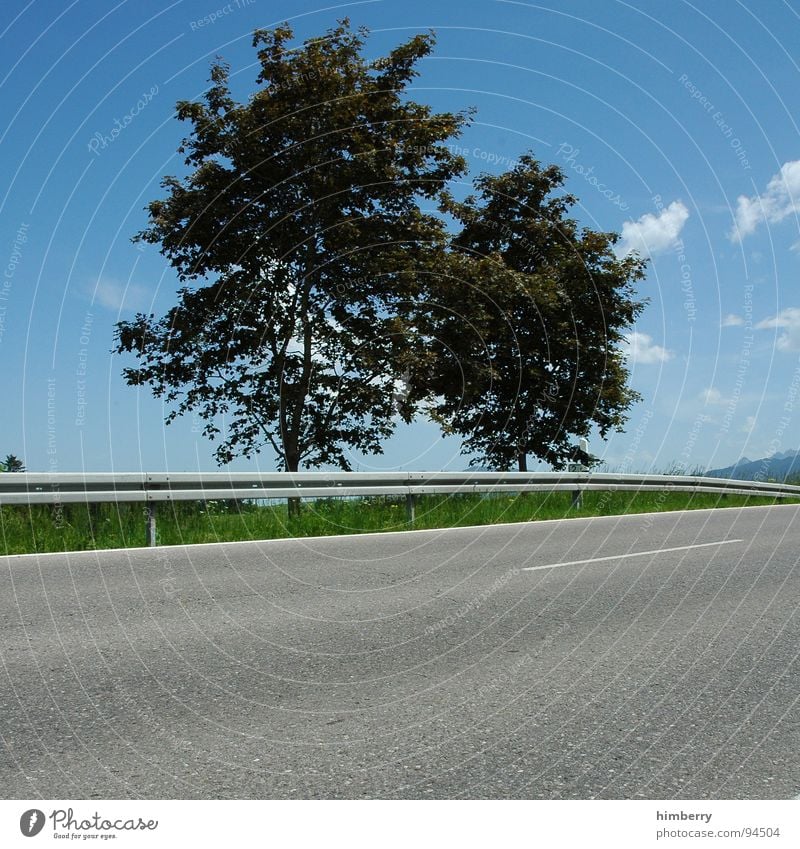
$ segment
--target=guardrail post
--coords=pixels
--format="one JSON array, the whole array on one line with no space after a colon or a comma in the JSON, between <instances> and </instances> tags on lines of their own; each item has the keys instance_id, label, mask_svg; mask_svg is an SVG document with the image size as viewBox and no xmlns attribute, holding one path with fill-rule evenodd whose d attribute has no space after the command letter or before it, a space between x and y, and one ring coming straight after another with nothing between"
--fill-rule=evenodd
<instances>
[{"instance_id":1,"label":"guardrail post","mask_svg":"<svg viewBox=\"0 0 800 849\"><path fill-rule=\"evenodd\" d=\"M583 504L583 494L581 490L574 490L571 494L571 508L578 510L582 508Z\"/></svg>"},{"instance_id":2,"label":"guardrail post","mask_svg":"<svg viewBox=\"0 0 800 849\"><path fill-rule=\"evenodd\" d=\"M146 543L148 547L152 547L156 546L156 502L148 502L146 510Z\"/></svg>"},{"instance_id":3,"label":"guardrail post","mask_svg":"<svg viewBox=\"0 0 800 849\"><path fill-rule=\"evenodd\" d=\"M416 500L416 495L412 494L406 494L406 512L408 524L413 525L415 522Z\"/></svg>"}]
</instances>

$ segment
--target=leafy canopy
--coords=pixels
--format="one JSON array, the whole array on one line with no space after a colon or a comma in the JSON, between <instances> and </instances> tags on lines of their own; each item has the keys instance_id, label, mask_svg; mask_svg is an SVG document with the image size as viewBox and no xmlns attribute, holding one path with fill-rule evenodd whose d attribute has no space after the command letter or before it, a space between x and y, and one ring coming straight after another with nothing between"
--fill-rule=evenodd
<instances>
[{"instance_id":1,"label":"leafy canopy","mask_svg":"<svg viewBox=\"0 0 800 849\"><path fill-rule=\"evenodd\" d=\"M12 454L6 455L4 460L0 461L0 472L9 472L18 473L25 472L26 469L23 461Z\"/></svg>"},{"instance_id":2,"label":"leafy canopy","mask_svg":"<svg viewBox=\"0 0 800 849\"><path fill-rule=\"evenodd\" d=\"M466 171L465 162L444 144L459 134L469 115L438 112L405 96L418 62L432 51L433 35L417 35L374 62L361 57L366 30L352 31L346 19L324 36L291 49L292 30L287 26L256 32L253 41L260 65L258 89L245 104L231 97L228 67L219 60L212 66L211 85L201 102L180 101L176 114L191 127L180 149L191 172L186 178L165 177L166 197L149 204L149 225L137 238L158 245L183 282L177 305L161 318L143 314L117 324L117 351L134 353L138 364L123 371L129 385L146 385L175 406L167 421L192 409L205 420L205 435L220 440L216 452L219 463L272 446L285 470L331 462L349 469L348 450L378 453L400 416L408 421L413 413L411 401L398 403L397 383L412 372L420 347L412 321L422 274L442 263L447 241L445 226L435 209L448 181Z\"/></svg>"},{"instance_id":3,"label":"leafy canopy","mask_svg":"<svg viewBox=\"0 0 800 849\"><path fill-rule=\"evenodd\" d=\"M524 155L513 169L499 176L482 175L476 182L477 194L460 203L450 200L446 207L462 227L453 240L450 286L441 287L442 296L430 329L436 367L431 375L431 412L447 431L463 436L463 452L473 454L472 464L483 463L497 469L526 468L529 453L561 469L570 458L589 463L589 456L573 447L574 438L586 436L595 424L602 437L625 422L625 413L639 396L629 388L622 344L625 333L645 305L636 299L633 283L644 276L645 262L634 255L619 259L612 249L619 236L583 229L567 214L577 199L561 191L565 175L555 166L543 168L531 155Z\"/></svg>"},{"instance_id":4,"label":"leafy canopy","mask_svg":"<svg viewBox=\"0 0 800 849\"><path fill-rule=\"evenodd\" d=\"M615 256L616 234L581 229L569 215L576 198L563 192L564 174L525 155L504 175L478 177L473 195L458 203L447 186L466 172L466 162L446 144L462 132L470 113L437 113L407 96L419 62L433 50L433 35L417 35L376 61L363 59L366 30L352 31L346 19L322 37L292 48L289 26L256 32L253 40L260 66L255 93L243 104L232 98L227 64L215 61L203 101L179 101L176 114L191 128L181 147L189 174L163 179L166 196L149 204L149 224L136 238L159 246L182 282L177 304L162 317L143 314L117 324L116 351L134 354L137 363L123 371L129 385L146 385L173 406L167 421L192 410L205 420L205 435L218 440L216 456L220 464L271 446L284 470L331 463L349 469L349 451L379 453L399 418L409 421L422 406L447 432L462 435L464 452L495 468L526 468L529 454L559 467L575 456L571 442L596 426L602 435L621 427L637 395L629 388L622 338L645 304L635 298L634 283L645 275L642 259Z\"/></svg>"}]
</instances>

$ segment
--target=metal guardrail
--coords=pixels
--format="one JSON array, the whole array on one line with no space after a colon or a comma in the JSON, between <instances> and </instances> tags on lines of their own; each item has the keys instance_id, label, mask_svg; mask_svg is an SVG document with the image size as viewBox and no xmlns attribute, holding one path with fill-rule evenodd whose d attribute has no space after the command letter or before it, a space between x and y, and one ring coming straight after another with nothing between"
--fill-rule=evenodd
<instances>
[{"instance_id":1,"label":"metal guardrail","mask_svg":"<svg viewBox=\"0 0 800 849\"><path fill-rule=\"evenodd\" d=\"M654 491L757 495L778 498L800 497L800 486L697 476L598 473L569 471L548 473L506 472L368 472L228 473L0 473L0 505L17 505L83 503L142 503L147 505L147 545L156 545L155 526L157 502L340 497L405 496L408 522L414 523L416 496L427 494L511 493L570 491L574 507L580 507L582 493L588 491Z\"/></svg>"}]
</instances>

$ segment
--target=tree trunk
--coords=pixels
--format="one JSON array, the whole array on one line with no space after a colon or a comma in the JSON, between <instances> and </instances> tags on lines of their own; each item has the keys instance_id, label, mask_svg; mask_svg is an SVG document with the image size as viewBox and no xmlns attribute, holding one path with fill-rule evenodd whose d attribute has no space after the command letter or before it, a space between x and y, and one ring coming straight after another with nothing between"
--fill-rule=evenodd
<instances>
[{"instance_id":1,"label":"tree trunk","mask_svg":"<svg viewBox=\"0 0 800 849\"><path fill-rule=\"evenodd\" d=\"M526 453L522 452L518 454L518 470L521 472L528 472L527 463L527 457Z\"/></svg>"},{"instance_id":2,"label":"tree trunk","mask_svg":"<svg viewBox=\"0 0 800 849\"><path fill-rule=\"evenodd\" d=\"M299 467L298 435L301 431L303 410L309 393L312 371L312 341L313 329L308 316L310 291L312 287L313 276L309 274L304 282L301 303L303 326L303 368L299 383L299 394L290 418L290 434L286 451L286 471L297 472ZM301 499L291 497L288 501L288 517L291 521L299 518L301 510ZM314 239L311 243L311 256L309 260L309 267L314 268L316 261L316 252ZM288 438L284 437L284 446Z\"/></svg>"},{"instance_id":3,"label":"tree trunk","mask_svg":"<svg viewBox=\"0 0 800 849\"><path fill-rule=\"evenodd\" d=\"M287 500L288 506L288 518L290 521L298 519L301 513L301 499L296 497L292 497ZM296 455L292 454L287 454L286 459L286 470L289 472L297 472L299 467L299 461Z\"/></svg>"}]
</instances>

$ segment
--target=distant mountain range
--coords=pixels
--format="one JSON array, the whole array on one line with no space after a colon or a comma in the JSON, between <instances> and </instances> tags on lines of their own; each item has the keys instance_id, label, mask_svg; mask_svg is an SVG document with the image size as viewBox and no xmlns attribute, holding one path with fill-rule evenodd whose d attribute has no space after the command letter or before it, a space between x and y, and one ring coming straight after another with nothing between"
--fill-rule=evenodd
<instances>
[{"instance_id":1,"label":"distant mountain range","mask_svg":"<svg viewBox=\"0 0 800 849\"><path fill-rule=\"evenodd\" d=\"M789 478L800 477L800 452L795 450L777 453L769 457L758 460L753 460L743 457L733 465L725 468L711 470L704 472L705 476L746 480L775 481L782 482Z\"/></svg>"}]
</instances>

